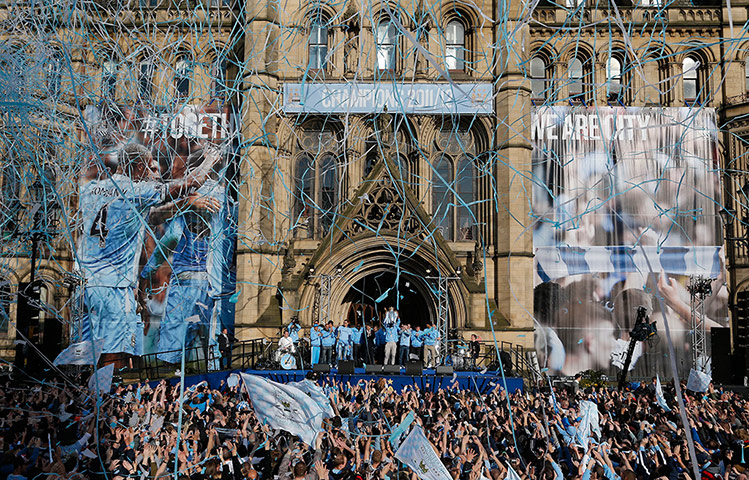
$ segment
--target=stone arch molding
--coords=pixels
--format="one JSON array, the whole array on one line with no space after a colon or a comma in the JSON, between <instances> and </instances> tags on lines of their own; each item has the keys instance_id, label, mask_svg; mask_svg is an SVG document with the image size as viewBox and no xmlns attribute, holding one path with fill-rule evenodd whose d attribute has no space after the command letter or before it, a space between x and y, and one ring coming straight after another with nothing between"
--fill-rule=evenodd
<instances>
[{"instance_id":1,"label":"stone arch molding","mask_svg":"<svg viewBox=\"0 0 749 480\"><path fill-rule=\"evenodd\" d=\"M452 274L453 270L449 258L445 255L423 243L417 242L406 243L403 238L387 235L366 235L342 247L331 251L329 256L315 265L315 275L308 277L304 283L300 297L300 306L307 306L300 309L300 322L304 325L309 326L320 317L319 293L321 276L328 275L334 277L331 281L329 318L337 325L347 313L347 308L341 301L356 282L367 276L385 271L390 271L405 277L412 281L419 294L424 296L429 309L429 316L434 321L437 317L438 300L436 294L436 283L425 278L436 275L441 271L443 275ZM451 321L452 325L461 328L467 324L467 305L465 301L469 293L461 281L448 282L448 295ZM427 269L431 269L431 273L427 273Z\"/></svg>"}]
</instances>

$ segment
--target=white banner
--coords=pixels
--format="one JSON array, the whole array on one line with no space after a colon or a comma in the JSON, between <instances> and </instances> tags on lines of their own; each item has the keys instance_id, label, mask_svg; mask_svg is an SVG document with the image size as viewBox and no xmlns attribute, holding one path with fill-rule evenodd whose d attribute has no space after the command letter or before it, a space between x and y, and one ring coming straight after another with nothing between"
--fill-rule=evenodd
<instances>
[{"instance_id":1,"label":"white banner","mask_svg":"<svg viewBox=\"0 0 749 480\"><path fill-rule=\"evenodd\" d=\"M451 480L451 476L435 452L433 447L425 436L421 428L418 425L414 427L395 453L396 458L410 467L415 472L418 477L424 480Z\"/></svg>"},{"instance_id":2,"label":"white banner","mask_svg":"<svg viewBox=\"0 0 749 480\"><path fill-rule=\"evenodd\" d=\"M493 88L491 83L415 84L371 83L286 83L283 88L284 96L284 113L304 113L329 114L333 113L368 114L388 111L402 114L443 115L458 114L489 115L493 114Z\"/></svg>"},{"instance_id":3,"label":"white banner","mask_svg":"<svg viewBox=\"0 0 749 480\"><path fill-rule=\"evenodd\" d=\"M96 370L89 379L88 386L89 390L96 391L98 387L98 392L103 393L109 393L111 388L114 369L114 365L113 363Z\"/></svg>"},{"instance_id":4,"label":"white banner","mask_svg":"<svg viewBox=\"0 0 749 480\"><path fill-rule=\"evenodd\" d=\"M311 398L307 394L295 387L274 382L261 377L242 373L241 376L246 390L254 408L258 420L269 425L273 428L286 431L300 437L302 441L308 445L313 445L317 433L322 431L321 424L326 415L323 409Z\"/></svg>"}]
</instances>

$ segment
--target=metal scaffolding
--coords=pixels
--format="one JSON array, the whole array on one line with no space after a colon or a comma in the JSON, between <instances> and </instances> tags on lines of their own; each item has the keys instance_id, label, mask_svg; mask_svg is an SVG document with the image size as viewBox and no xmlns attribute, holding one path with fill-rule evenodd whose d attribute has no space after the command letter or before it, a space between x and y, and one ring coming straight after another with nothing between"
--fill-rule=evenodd
<instances>
[{"instance_id":1,"label":"metal scaffolding","mask_svg":"<svg viewBox=\"0 0 749 480\"><path fill-rule=\"evenodd\" d=\"M449 310L449 302L447 288L448 277L439 276L437 281L438 285L438 310L437 327L440 338L438 348L438 355L441 360L445 358L448 352L449 345L448 340Z\"/></svg>"},{"instance_id":2,"label":"metal scaffolding","mask_svg":"<svg viewBox=\"0 0 749 480\"><path fill-rule=\"evenodd\" d=\"M314 274L314 267L310 267L310 272L309 279L320 279L317 301L318 303L318 319L321 324L324 325L330 320L330 301L332 281L336 279L342 278L342 267L338 264L335 274Z\"/></svg>"},{"instance_id":3,"label":"metal scaffolding","mask_svg":"<svg viewBox=\"0 0 749 480\"><path fill-rule=\"evenodd\" d=\"M693 367L696 370L709 374L709 353L707 349L707 339L704 306L705 299L712 294L712 279L699 276L691 276L688 288L690 294L691 328Z\"/></svg>"},{"instance_id":4,"label":"metal scaffolding","mask_svg":"<svg viewBox=\"0 0 749 480\"><path fill-rule=\"evenodd\" d=\"M326 325L330 318L330 293L332 280L332 276L328 275L320 275L319 300L319 320L322 325Z\"/></svg>"},{"instance_id":5,"label":"metal scaffolding","mask_svg":"<svg viewBox=\"0 0 749 480\"><path fill-rule=\"evenodd\" d=\"M448 282L454 280L460 280L461 269L459 267L455 274L446 276L440 275L436 276L428 276L424 279L436 281L438 306L437 319L436 325L440 338L438 346L438 353L440 360L440 364L444 361L449 352L449 336L450 313L448 287Z\"/></svg>"}]
</instances>

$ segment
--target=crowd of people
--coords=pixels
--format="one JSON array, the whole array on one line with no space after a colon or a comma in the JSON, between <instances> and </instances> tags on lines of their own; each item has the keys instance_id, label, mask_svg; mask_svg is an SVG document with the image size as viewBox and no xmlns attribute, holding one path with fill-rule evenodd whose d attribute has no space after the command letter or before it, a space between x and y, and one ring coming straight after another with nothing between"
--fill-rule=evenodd
<instances>
[{"instance_id":1,"label":"crowd of people","mask_svg":"<svg viewBox=\"0 0 749 480\"><path fill-rule=\"evenodd\" d=\"M438 345L441 339L439 331L435 325L427 324L423 330L420 325L413 326L402 321L395 307L391 307L383 313L381 320L373 320L364 326L351 325L346 318L337 326L331 321L323 324L316 321L310 329L307 339L309 343L309 357L303 360L314 365L320 363L335 366L339 361L354 360L358 365L365 364L396 365L404 366L410 361L422 361L425 368L433 368L439 364ZM283 329L278 348L279 354L296 353L299 348L303 330L296 319ZM472 342L478 342L478 336L472 335ZM476 350L476 346L472 345L472 350Z\"/></svg>"},{"instance_id":2,"label":"crowd of people","mask_svg":"<svg viewBox=\"0 0 749 480\"><path fill-rule=\"evenodd\" d=\"M499 384L482 393L458 388L408 387L398 392L385 379L348 384L319 380L335 415L321 421L321 430L309 446L284 431L275 431L257 418L251 401L240 383L222 382L213 389L202 383L187 390L182 415L179 406L179 386L166 383L120 385L99 399L85 389L62 381L21 385L7 378L0 380L0 479L16 480L44 478L125 480L175 477L181 480L273 480L416 480L419 476L394 457L397 447L391 443L390 434L411 412L453 480L552 479L694 479L687 438L693 438L701 478L747 479L749 455L749 405L743 396L711 387L704 394L686 393L684 405L690 426L685 430L674 398L665 387L668 411L657 402L655 384L646 383L622 392L607 388L520 391L507 393ZM597 406L600 430L581 442L581 404L591 402Z\"/></svg>"}]
</instances>

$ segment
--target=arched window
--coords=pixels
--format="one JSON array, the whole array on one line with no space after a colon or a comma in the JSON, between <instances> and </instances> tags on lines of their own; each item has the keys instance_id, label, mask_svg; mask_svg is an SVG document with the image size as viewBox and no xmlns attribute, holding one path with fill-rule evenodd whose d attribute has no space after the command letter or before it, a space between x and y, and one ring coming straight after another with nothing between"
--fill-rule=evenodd
<instances>
[{"instance_id":1,"label":"arched window","mask_svg":"<svg viewBox=\"0 0 749 480\"><path fill-rule=\"evenodd\" d=\"M318 15L311 23L309 42L309 69L316 70L326 70L327 65L328 47L328 34L327 23L324 18Z\"/></svg>"},{"instance_id":2,"label":"arched window","mask_svg":"<svg viewBox=\"0 0 749 480\"><path fill-rule=\"evenodd\" d=\"M749 59L748 57L745 61L745 87L747 92L749 92Z\"/></svg>"},{"instance_id":3,"label":"arched window","mask_svg":"<svg viewBox=\"0 0 749 480\"><path fill-rule=\"evenodd\" d=\"M325 155L319 163L318 171L320 187L319 206L320 210L318 230L322 232L323 235L329 231L333 223L337 204L337 167L335 158L331 155Z\"/></svg>"},{"instance_id":4,"label":"arched window","mask_svg":"<svg viewBox=\"0 0 749 480\"><path fill-rule=\"evenodd\" d=\"M145 101L151 100L153 92L154 60L150 59L143 59L140 64L139 78L138 85L139 83L139 88L138 92L140 100Z\"/></svg>"},{"instance_id":5,"label":"arched window","mask_svg":"<svg viewBox=\"0 0 749 480\"><path fill-rule=\"evenodd\" d=\"M473 160L464 155L459 161L457 165L456 178L457 179L456 190L457 228L458 235L457 240L462 241L474 239L474 226L476 222L474 212L473 203L475 199L475 184L476 174Z\"/></svg>"},{"instance_id":6,"label":"arched window","mask_svg":"<svg viewBox=\"0 0 749 480\"><path fill-rule=\"evenodd\" d=\"M546 62L542 57L535 56L531 59L530 64L531 83L532 99L537 100L546 100L548 93L547 67Z\"/></svg>"},{"instance_id":7,"label":"arched window","mask_svg":"<svg viewBox=\"0 0 749 480\"><path fill-rule=\"evenodd\" d=\"M475 239L475 227L476 221L473 206L476 200L476 184L477 174L474 160L476 145L473 135L467 128L459 127L457 129L445 130L439 133L436 142L440 152L440 156L432 167L432 205L433 221L445 239L452 241L463 241Z\"/></svg>"},{"instance_id":8,"label":"arched window","mask_svg":"<svg viewBox=\"0 0 749 480\"><path fill-rule=\"evenodd\" d=\"M0 334L7 334L8 328L11 322L10 316L11 310L11 305L14 299L12 295L10 282L6 278L0 277Z\"/></svg>"},{"instance_id":9,"label":"arched window","mask_svg":"<svg viewBox=\"0 0 749 480\"><path fill-rule=\"evenodd\" d=\"M606 68L607 90L607 98L610 100L616 100L620 99L623 90L622 85L622 63L617 57L610 57L607 62Z\"/></svg>"},{"instance_id":10,"label":"arched window","mask_svg":"<svg viewBox=\"0 0 749 480\"><path fill-rule=\"evenodd\" d=\"M103 97L114 98L116 93L117 73L117 65L115 61L110 59L103 62L102 67L102 79L101 88Z\"/></svg>"},{"instance_id":11,"label":"arched window","mask_svg":"<svg viewBox=\"0 0 749 480\"><path fill-rule=\"evenodd\" d=\"M308 156L304 155L298 159L295 170L295 212L294 219L298 227L297 232L302 234L297 236L304 237L312 236L314 229L313 213L314 209L314 173L312 161Z\"/></svg>"},{"instance_id":12,"label":"arched window","mask_svg":"<svg viewBox=\"0 0 749 480\"><path fill-rule=\"evenodd\" d=\"M187 55L181 55L175 64L175 75L174 79L176 96L183 99L189 95L190 83L192 68L192 63L190 59Z\"/></svg>"},{"instance_id":13,"label":"arched window","mask_svg":"<svg viewBox=\"0 0 749 480\"><path fill-rule=\"evenodd\" d=\"M682 65L682 75L684 98L686 102L693 102L697 100L700 88L698 76L699 61L689 55L688 57L684 58Z\"/></svg>"},{"instance_id":14,"label":"arched window","mask_svg":"<svg viewBox=\"0 0 749 480\"><path fill-rule=\"evenodd\" d=\"M60 52L54 51L50 56L45 65L46 80L47 86L50 96L56 96L60 94L62 68L63 62L62 56Z\"/></svg>"},{"instance_id":15,"label":"arched window","mask_svg":"<svg viewBox=\"0 0 749 480\"><path fill-rule=\"evenodd\" d=\"M227 62L226 58L223 54L219 54L212 65L212 89L214 98L220 98L222 99L226 97L227 87Z\"/></svg>"},{"instance_id":16,"label":"arched window","mask_svg":"<svg viewBox=\"0 0 749 480\"><path fill-rule=\"evenodd\" d=\"M334 222L339 200L339 193L343 187L339 183L337 150L339 151L336 134L320 122L314 122L301 131L299 145L302 151L296 162L294 175L295 183L294 213L295 237L300 238L318 238L327 234Z\"/></svg>"},{"instance_id":17,"label":"arched window","mask_svg":"<svg viewBox=\"0 0 749 480\"><path fill-rule=\"evenodd\" d=\"M21 166L17 159L15 151L11 149L7 152L2 173L2 180L1 189L2 195L0 213L0 230L4 236L12 234L16 231L18 219L22 205L21 191L20 190L22 183L18 170Z\"/></svg>"},{"instance_id":18,"label":"arched window","mask_svg":"<svg viewBox=\"0 0 749 480\"><path fill-rule=\"evenodd\" d=\"M572 99L582 99L584 89L583 82L584 76L583 63L579 58L575 57L570 62L568 66L568 87L569 97Z\"/></svg>"},{"instance_id":19,"label":"arched window","mask_svg":"<svg viewBox=\"0 0 749 480\"><path fill-rule=\"evenodd\" d=\"M395 24L388 18L383 18L377 26L376 37L377 66L380 71L384 70L391 71L395 69L396 52L397 42L397 33Z\"/></svg>"},{"instance_id":20,"label":"arched window","mask_svg":"<svg viewBox=\"0 0 749 480\"><path fill-rule=\"evenodd\" d=\"M433 218L436 226L444 238L448 240L453 240L454 220L453 177L453 163L449 156L442 154L434 168L432 187Z\"/></svg>"},{"instance_id":21,"label":"arched window","mask_svg":"<svg viewBox=\"0 0 749 480\"><path fill-rule=\"evenodd\" d=\"M446 65L448 70L464 70L465 64L465 28L462 22L456 20L452 20L447 24L446 31Z\"/></svg>"}]
</instances>

